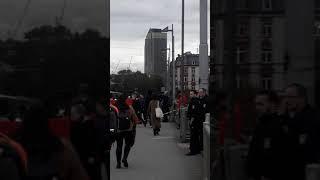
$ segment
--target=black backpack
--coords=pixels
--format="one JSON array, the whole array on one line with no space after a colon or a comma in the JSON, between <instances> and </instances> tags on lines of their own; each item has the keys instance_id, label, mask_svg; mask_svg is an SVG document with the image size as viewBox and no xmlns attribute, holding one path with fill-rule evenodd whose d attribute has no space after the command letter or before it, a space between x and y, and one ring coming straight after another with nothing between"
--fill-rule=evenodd
<instances>
[{"instance_id":1,"label":"black backpack","mask_svg":"<svg viewBox=\"0 0 320 180\"><path fill-rule=\"evenodd\" d=\"M110 133L112 134L117 132L118 130L118 116L115 110L110 107L110 112L109 110L110 115L110 119L109 123Z\"/></svg>"},{"instance_id":2,"label":"black backpack","mask_svg":"<svg viewBox=\"0 0 320 180\"><path fill-rule=\"evenodd\" d=\"M130 113L129 109L125 110L121 110L119 111L118 120L119 121L118 124L118 129L121 130L128 130L130 127L132 122L131 121L130 117Z\"/></svg>"}]
</instances>

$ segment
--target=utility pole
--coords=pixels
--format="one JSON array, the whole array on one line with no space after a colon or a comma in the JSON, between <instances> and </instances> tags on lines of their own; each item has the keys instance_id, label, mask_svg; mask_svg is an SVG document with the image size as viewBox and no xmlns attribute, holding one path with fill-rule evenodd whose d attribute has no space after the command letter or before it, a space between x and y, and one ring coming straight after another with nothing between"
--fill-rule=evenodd
<instances>
[{"instance_id":1,"label":"utility pole","mask_svg":"<svg viewBox=\"0 0 320 180\"><path fill-rule=\"evenodd\" d=\"M175 83L175 61L174 57L175 59L174 54L174 32L173 23L172 25L172 29L170 31L167 26L166 28L165 28L161 31L164 32L171 32L172 34L172 94L173 106L175 102L175 86L176 88Z\"/></svg>"},{"instance_id":2,"label":"utility pole","mask_svg":"<svg viewBox=\"0 0 320 180\"><path fill-rule=\"evenodd\" d=\"M200 0L200 40L199 51L200 49L199 58L200 79L199 82L200 88L204 88L204 89L208 90L208 77L209 73L208 52L208 45L207 41L208 33L208 20L207 15L208 9L207 4L208 6L208 1L206 0Z\"/></svg>"},{"instance_id":3,"label":"utility pole","mask_svg":"<svg viewBox=\"0 0 320 180\"><path fill-rule=\"evenodd\" d=\"M174 32L173 23L172 26L172 30L171 28L172 32L172 92L173 104L174 106L175 98L175 91L176 87L175 82L175 61L174 57L175 59L174 54Z\"/></svg>"},{"instance_id":4,"label":"utility pole","mask_svg":"<svg viewBox=\"0 0 320 180\"><path fill-rule=\"evenodd\" d=\"M182 39L181 48L181 70L180 68L181 73L179 74L181 74L180 81L182 82L181 84L181 88L183 92L184 90L184 84L185 86L184 77L184 0L182 0L182 34L181 34L182 36L181 41Z\"/></svg>"},{"instance_id":5,"label":"utility pole","mask_svg":"<svg viewBox=\"0 0 320 180\"><path fill-rule=\"evenodd\" d=\"M167 62L167 89L169 92L170 86L170 81L169 83L170 79L170 72L169 74L170 70L170 46L169 44L168 50L169 50Z\"/></svg>"}]
</instances>

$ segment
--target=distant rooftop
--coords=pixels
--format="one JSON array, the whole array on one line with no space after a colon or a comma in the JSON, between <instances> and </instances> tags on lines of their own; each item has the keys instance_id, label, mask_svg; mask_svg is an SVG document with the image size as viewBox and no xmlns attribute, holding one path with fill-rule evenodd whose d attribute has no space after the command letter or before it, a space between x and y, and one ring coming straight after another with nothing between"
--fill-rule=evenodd
<instances>
[{"instance_id":1,"label":"distant rooftop","mask_svg":"<svg viewBox=\"0 0 320 180\"><path fill-rule=\"evenodd\" d=\"M149 32L162 32L162 30L160 29L155 28L151 28L150 27Z\"/></svg>"}]
</instances>

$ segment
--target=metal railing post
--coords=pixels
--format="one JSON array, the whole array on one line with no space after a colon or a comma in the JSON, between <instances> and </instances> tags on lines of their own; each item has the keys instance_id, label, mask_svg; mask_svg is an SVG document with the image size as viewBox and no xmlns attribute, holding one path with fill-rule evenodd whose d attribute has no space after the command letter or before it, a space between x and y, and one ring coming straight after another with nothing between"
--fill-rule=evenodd
<instances>
[{"instance_id":1,"label":"metal railing post","mask_svg":"<svg viewBox=\"0 0 320 180\"><path fill-rule=\"evenodd\" d=\"M203 124L203 178L201 179L206 180L210 180L210 145L210 114L208 113L207 112L205 121Z\"/></svg>"}]
</instances>

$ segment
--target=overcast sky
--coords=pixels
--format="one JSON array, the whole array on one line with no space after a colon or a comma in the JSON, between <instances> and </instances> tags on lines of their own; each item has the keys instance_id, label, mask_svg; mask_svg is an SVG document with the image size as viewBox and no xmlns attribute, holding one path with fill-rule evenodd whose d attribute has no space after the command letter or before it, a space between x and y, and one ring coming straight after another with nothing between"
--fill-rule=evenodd
<instances>
[{"instance_id":1,"label":"overcast sky","mask_svg":"<svg viewBox=\"0 0 320 180\"><path fill-rule=\"evenodd\" d=\"M66 0L65 16L64 19L63 24L70 28L74 31L82 31L87 28L93 28L98 30L104 34L106 33L107 26L106 5L106 0ZM18 35L21 37L24 31L31 29L32 27L47 24L53 25L55 22L55 17L61 15L64 0L30 0L30 5L27 12L20 30ZM8 37L8 31L12 32L15 28L19 19L22 17L23 11L28 1L29 0L0 0L0 38L3 39Z\"/></svg>"},{"instance_id":2,"label":"overcast sky","mask_svg":"<svg viewBox=\"0 0 320 180\"><path fill-rule=\"evenodd\" d=\"M130 67L130 69L144 71L144 46L145 38L149 28L158 28L162 29L169 25L171 30L171 24L174 24L175 36L175 54L181 54L181 8L182 0L110 0L111 2L111 22L110 26L111 46L110 52L111 54L110 67L111 73ZM199 39L200 37L199 32L200 28L199 9L199 0L185 0L185 46L184 51L191 51L192 53L196 53L199 46ZM171 33L168 33L168 46L172 44L171 39ZM130 63L132 57L132 62Z\"/></svg>"}]
</instances>

